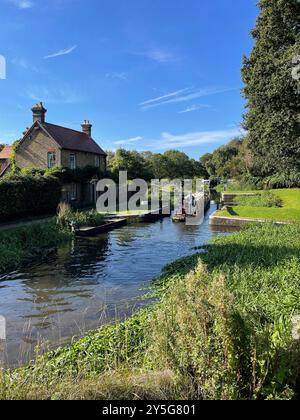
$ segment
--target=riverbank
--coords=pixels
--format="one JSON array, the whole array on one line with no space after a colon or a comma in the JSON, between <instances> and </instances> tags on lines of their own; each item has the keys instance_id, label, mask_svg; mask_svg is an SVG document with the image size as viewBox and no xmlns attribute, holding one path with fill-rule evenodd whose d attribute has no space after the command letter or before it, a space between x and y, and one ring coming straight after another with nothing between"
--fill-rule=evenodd
<instances>
[{"instance_id":1,"label":"riverbank","mask_svg":"<svg viewBox=\"0 0 300 420\"><path fill-rule=\"evenodd\" d=\"M20 226L16 225L0 230L0 274L18 268L21 264L42 258L48 255L59 245L72 239L74 235L71 231L70 225L73 223L79 227L92 226L97 226L104 223L104 217L93 210L82 212L74 212L67 206L62 206L57 216L52 218L45 219L44 221L36 221L28 222Z\"/></svg>"},{"instance_id":2,"label":"riverbank","mask_svg":"<svg viewBox=\"0 0 300 420\"><path fill-rule=\"evenodd\" d=\"M211 224L214 225L241 226L250 222L271 222L287 223L300 222L300 189L286 189L282 190L273 190L270 192L282 202L281 207L271 207L256 205L240 205L228 206L226 209L217 211L211 218ZM240 197L244 195L245 198L249 194L253 195L254 199L264 192L258 191L253 191L251 192L230 192L230 196Z\"/></svg>"},{"instance_id":3,"label":"riverbank","mask_svg":"<svg viewBox=\"0 0 300 420\"><path fill-rule=\"evenodd\" d=\"M160 301L123 322L103 327L68 346L49 353L39 358L35 365L12 372L6 372L0 382L0 398L5 399L15 398L32 399L40 398L49 399L133 399L137 398L176 399L281 399L296 398L298 394L300 356L299 343L292 334L292 316L300 314L300 225L288 226L266 225L253 227L227 237L219 237L200 249L198 253L175 262L165 268L160 278L155 281L153 291Z\"/></svg>"},{"instance_id":4,"label":"riverbank","mask_svg":"<svg viewBox=\"0 0 300 420\"><path fill-rule=\"evenodd\" d=\"M49 252L60 244L71 239L72 237L70 230L60 228L53 218L51 221L24 226L0 231L0 274L17 268L20 264L24 264L29 260L41 258L49 254Z\"/></svg>"}]
</instances>

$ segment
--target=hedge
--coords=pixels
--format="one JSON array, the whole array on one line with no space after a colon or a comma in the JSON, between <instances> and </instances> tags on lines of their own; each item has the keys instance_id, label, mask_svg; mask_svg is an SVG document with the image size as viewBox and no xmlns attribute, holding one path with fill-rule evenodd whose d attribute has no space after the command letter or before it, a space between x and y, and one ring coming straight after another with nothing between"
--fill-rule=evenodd
<instances>
[{"instance_id":1,"label":"hedge","mask_svg":"<svg viewBox=\"0 0 300 420\"><path fill-rule=\"evenodd\" d=\"M55 212L61 197L61 184L60 180L52 176L16 176L0 181L0 222L10 221L20 217L40 215Z\"/></svg>"}]
</instances>

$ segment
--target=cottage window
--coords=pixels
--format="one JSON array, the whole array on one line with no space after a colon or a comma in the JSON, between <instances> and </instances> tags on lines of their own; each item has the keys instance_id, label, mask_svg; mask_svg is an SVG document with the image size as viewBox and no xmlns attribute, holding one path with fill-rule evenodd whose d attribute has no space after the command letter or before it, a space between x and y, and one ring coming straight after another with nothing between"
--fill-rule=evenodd
<instances>
[{"instance_id":1,"label":"cottage window","mask_svg":"<svg viewBox=\"0 0 300 420\"><path fill-rule=\"evenodd\" d=\"M75 170L76 168L76 155L74 154L70 154L70 169Z\"/></svg>"},{"instance_id":2,"label":"cottage window","mask_svg":"<svg viewBox=\"0 0 300 420\"><path fill-rule=\"evenodd\" d=\"M72 185L71 183L70 196L70 197L72 201L77 200L77 186L74 182Z\"/></svg>"},{"instance_id":3,"label":"cottage window","mask_svg":"<svg viewBox=\"0 0 300 420\"><path fill-rule=\"evenodd\" d=\"M98 167L99 169L100 165L100 156L95 156L95 167Z\"/></svg>"},{"instance_id":4,"label":"cottage window","mask_svg":"<svg viewBox=\"0 0 300 420\"><path fill-rule=\"evenodd\" d=\"M48 155L48 168L52 168L55 167L56 163L56 154L53 152L49 152Z\"/></svg>"}]
</instances>

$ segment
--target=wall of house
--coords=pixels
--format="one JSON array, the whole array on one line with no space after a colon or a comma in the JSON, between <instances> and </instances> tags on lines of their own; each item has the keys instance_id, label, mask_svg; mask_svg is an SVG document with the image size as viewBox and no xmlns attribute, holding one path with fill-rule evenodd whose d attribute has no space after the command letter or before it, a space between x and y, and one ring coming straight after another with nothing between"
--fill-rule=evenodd
<instances>
[{"instance_id":1,"label":"wall of house","mask_svg":"<svg viewBox=\"0 0 300 420\"><path fill-rule=\"evenodd\" d=\"M31 133L26 138L20 145L17 150L16 155L16 166L21 169L23 168L30 167L45 169L48 167L48 152L56 152L56 166L61 166L61 151L57 144L42 130L40 128L39 130L35 130Z\"/></svg>"},{"instance_id":2,"label":"wall of house","mask_svg":"<svg viewBox=\"0 0 300 420\"><path fill-rule=\"evenodd\" d=\"M71 154L75 154L76 158L76 167L79 168L83 168L87 166L95 166L96 164L96 160L95 160L97 155L89 153L74 151L62 150L61 153L61 166L66 167L70 167L70 156ZM106 159L104 156L100 156L100 167L102 171L106 171Z\"/></svg>"},{"instance_id":3,"label":"wall of house","mask_svg":"<svg viewBox=\"0 0 300 420\"><path fill-rule=\"evenodd\" d=\"M40 129L32 132L21 144L17 149L16 158L16 164L18 168L32 167L44 169L48 168L48 152L56 152L56 166L70 167L70 154L75 154L76 158L76 168L83 168L87 166L95 166L96 162L96 154L75 151L61 150L54 140L53 140L42 130ZM104 172L106 169L106 159L104 156L100 156L100 167Z\"/></svg>"}]
</instances>

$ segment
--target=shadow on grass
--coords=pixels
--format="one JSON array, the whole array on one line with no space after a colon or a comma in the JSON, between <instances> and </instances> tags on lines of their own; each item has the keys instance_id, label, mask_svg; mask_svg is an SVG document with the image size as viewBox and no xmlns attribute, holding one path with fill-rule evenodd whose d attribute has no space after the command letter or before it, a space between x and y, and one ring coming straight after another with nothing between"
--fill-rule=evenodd
<instances>
[{"instance_id":1,"label":"shadow on grass","mask_svg":"<svg viewBox=\"0 0 300 420\"><path fill-rule=\"evenodd\" d=\"M238 215L234 209L233 207L228 207L228 209L227 209L229 214L233 216L237 216Z\"/></svg>"}]
</instances>

